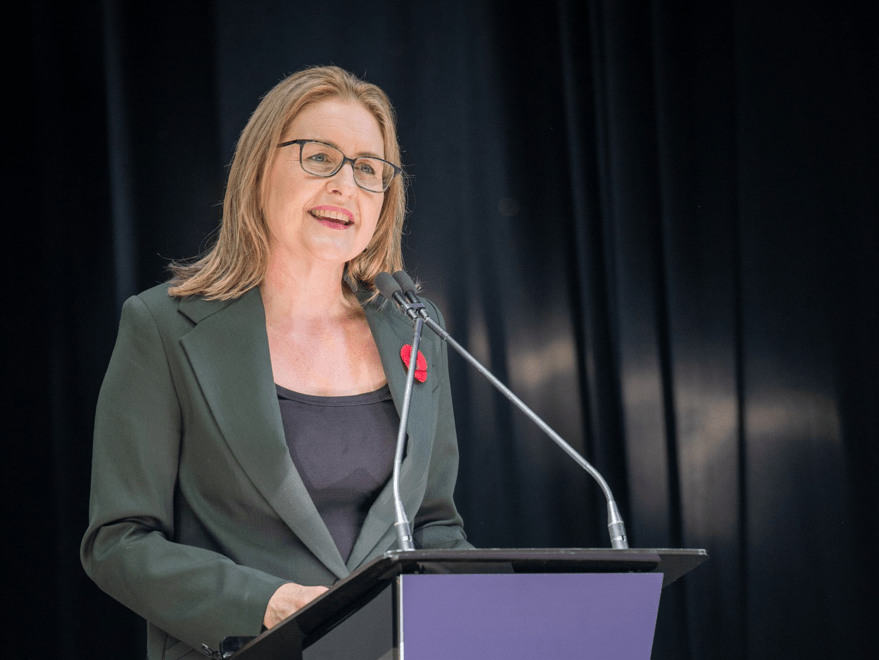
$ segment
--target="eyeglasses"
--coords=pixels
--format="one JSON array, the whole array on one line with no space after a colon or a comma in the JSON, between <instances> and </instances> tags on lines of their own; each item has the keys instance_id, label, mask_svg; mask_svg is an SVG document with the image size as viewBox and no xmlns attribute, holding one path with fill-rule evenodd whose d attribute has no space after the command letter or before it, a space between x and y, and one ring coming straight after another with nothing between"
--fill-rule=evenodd
<instances>
[{"instance_id":1,"label":"eyeglasses","mask_svg":"<svg viewBox=\"0 0 879 660\"><path fill-rule=\"evenodd\" d=\"M355 182L361 188L369 192L382 193L389 187L394 177L402 172L402 168L382 159L371 157L348 158L337 148L325 143L314 140L300 139L278 144L279 148L296 144L300 146L300 165L305 172L320 177L332 177L347 163L351 163Z\"/></svg>"}]
</instances>

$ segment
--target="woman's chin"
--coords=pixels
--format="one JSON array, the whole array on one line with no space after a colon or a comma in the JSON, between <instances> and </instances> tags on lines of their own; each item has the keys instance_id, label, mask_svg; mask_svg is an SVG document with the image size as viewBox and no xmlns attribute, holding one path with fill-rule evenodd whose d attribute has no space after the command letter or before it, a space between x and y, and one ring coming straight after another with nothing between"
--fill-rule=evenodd
<instances>
[{"instance_id":1,"label":"woman's chin","mask_svg":"<svg viewBox=\"0 0 879 660\"><path fill-rule=\"evenodd\" d=\"M366 246L356 245L347 240L333 240L329 238L323 238L319 240L311 240L307 244L278 250L273 250L275 258L295 264L311 263L328 267L337 267L342 268L347 263L362 253Z\"/></svg>"}]
</instances>

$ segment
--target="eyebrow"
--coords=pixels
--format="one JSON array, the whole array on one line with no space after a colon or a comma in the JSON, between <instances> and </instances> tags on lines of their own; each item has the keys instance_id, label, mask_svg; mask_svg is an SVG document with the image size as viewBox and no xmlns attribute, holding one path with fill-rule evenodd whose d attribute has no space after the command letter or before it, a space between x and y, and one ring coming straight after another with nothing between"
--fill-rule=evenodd
<instances>
[{"instance_id":1,"label":"eyebrow","mask_svg":"<svg viewBox=\"0 0 879 660\"><path fill-rule=\"evenodd\" d=\"M355 158L366 157L370 157L382 160L384 160L384 157L372 152L362 152L355 154ZM311 139L334 147L340 151L345 152L337 144L331 141L327 140L321 140L314 138L302 138L305 139Z\"/></svg>"}]
</instances>

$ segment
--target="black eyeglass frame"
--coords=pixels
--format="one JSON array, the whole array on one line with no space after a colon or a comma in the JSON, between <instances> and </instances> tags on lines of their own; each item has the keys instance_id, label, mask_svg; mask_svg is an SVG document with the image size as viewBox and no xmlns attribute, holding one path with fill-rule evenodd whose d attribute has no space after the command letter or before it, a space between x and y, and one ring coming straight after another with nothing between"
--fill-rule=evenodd
<instances>
[{"instance_id":1,"label":"black eyeglass frame","mask_svg":"<svg viewBox=\"0 0 879 660\"><path fill-rule=\"evenodd\" d=\"M278 144L277 147L282 148L296 144L300 146L300 152L299 161L302 168L306 173L324 178L329 178L336 175L346 163L351 163L353 171L356 162L359 158L349 158L337 147L321 141L309 139L297 139ZM314 143L323 145L336 150L342 155L342 159L339 165L333 172L326 174L318 174L306 170L302 161L303 153L303 148L305 143ZM386 160L377 157L369 156L360 158L368 158L373 160L377 160L390 166L393 170L393 175L389 177L386 185L380 190L371 190L358 183L356 175L354 178L355 184L362 189L368 192L377 193L383 193L388 189L396 176L402 174L402 168Z\"/></svg>"}]
</instances>

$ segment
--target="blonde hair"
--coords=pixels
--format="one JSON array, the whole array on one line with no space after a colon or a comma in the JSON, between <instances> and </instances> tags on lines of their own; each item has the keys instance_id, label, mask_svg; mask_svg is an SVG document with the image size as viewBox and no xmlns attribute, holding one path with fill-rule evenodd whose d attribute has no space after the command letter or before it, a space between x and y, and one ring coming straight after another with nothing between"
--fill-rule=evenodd
<instances>
[{"instance_id":1,"label":"blonde hair","mask_svg":"<svg viewBox=\"0 0 879 660\"><path fill-rule=\"evenodd\" d=\"M331 98L348 99L361 103L377 120L383 137L386 160L400 164L400 149L397 141L394 110L386 93L337 66L307 68L284 79L265 95L250 118L237 144L231 166L224 199L222 220L216 242L204 255L191 262L175 262L169 267L173 274L168 294L179 297L199 295L209 299L225 300L235 298L261 283L266 273L269 254L269 231L262 207L267 176L277 146L299 112L306 106ZM396 176L386 192L374 235L364 252L347 263L343 279L354 292L362 285L377 295L373 282L375 276L382 271L392 272L402 269L401 239L405 210L405 182L403 176Z\"/></svg>"}]
</instances>

